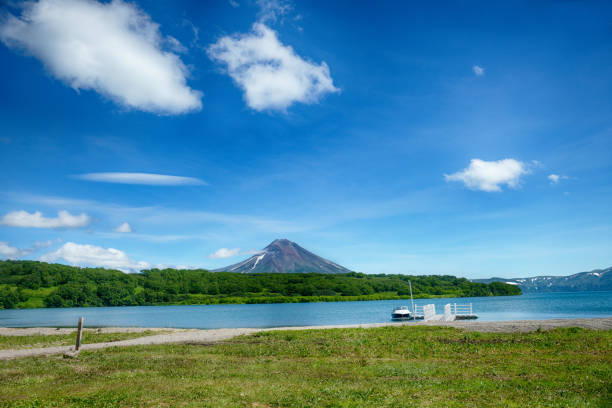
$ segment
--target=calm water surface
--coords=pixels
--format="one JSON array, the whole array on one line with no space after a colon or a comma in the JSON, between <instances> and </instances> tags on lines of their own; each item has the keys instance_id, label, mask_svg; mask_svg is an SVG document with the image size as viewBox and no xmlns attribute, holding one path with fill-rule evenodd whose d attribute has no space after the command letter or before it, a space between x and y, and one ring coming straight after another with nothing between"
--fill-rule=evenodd
<instances>
[{"instance_id":1,"label":"calm water surface","mask_svg":"<svg viewBox=\"0 0 612 408\"><path fill-rule=\"evenodd\" d=\"M288 304L224 305L174 306L147 306L45 309L0 310L0 326L9 327L57 326L66 327L75 326L79 316L84 316L86 327L120 326L198 328L205 329L247 327L259 328L270 327L390 322L390 315L394 307L411 304L409 300L381 301L308 303ZM443 307L445 303L471 304L480 321L525 320L560 318L598 317L612 317L612 291L600 292L526 294L521 296L431 299L417 299L414 304L422 305L431 303L435 304L437 313L443 313Z\"/></svg>"}]
</instances>

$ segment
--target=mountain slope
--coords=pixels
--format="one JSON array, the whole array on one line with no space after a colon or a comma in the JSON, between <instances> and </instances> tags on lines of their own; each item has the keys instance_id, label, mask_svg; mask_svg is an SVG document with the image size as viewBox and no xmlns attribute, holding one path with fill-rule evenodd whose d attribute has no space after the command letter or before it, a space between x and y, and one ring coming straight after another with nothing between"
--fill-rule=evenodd
<instances>
[{"instance_id":1,"label":"mountain slope","mask_svg":"<svg viewBox=\"0 0 612 408\"><path fill-rule=\"evenodd\" d=\"M612 290L612 267L605 269L599 269L587 272L583 272L567 276L540 276L525 278L515 278L509 279L496 277L488 279L474 279L473 282L482 283L490 283L496 281L518 285L524 293L532 292L597 291Z\"/></svg>"},{"instance_id":2,"label":"mountain slope","mask_svg":"<svg viewBox=\"0 0 612 408\"><path fill-rule=\"evenodd\" d=\"M324 273L328 274L341 273L348 273L350 270L314 254L306 250L295 243L285 239L277 239L260 252L241 262L214 270L216 272L259 273Z\"/></svg>"}]
</instances>

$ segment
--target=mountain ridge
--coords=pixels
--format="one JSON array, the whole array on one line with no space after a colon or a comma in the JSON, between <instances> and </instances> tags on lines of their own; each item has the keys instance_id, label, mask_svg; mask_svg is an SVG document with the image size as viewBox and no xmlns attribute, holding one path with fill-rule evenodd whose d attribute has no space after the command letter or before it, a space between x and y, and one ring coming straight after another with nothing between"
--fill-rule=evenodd
<instances>
[{"instance_id":1,"label":"mountain ridge","mask_svg":"<svg viewBox=\"0 0 612 408\"><path fill-rule=\"evenodd\" d=\"M257 273L322 273L326 274L347 273L351 272L351 270L319 256L303 248L297 244L287 239L276 239L262 250L243 261L221 268L212 270L216 272Z\"/></svg>"},{"instance_id":2,"label":"mountain ridge","mask_svg":"<svg viewBox=\"0 0 612 408\"><path fill-rule=\"evenodd\" d=\"M596 269L591 271L581 272L566 276L556 276L550 275L529 277L525 278L506 278L494 277L486 279L473 279L472 281L478 283L502 282L519 286L524 293L545 292L561 292L565 291L572 292L576 291L612 290L612 267L602 269Z\"/></svg>"}]
</instances>

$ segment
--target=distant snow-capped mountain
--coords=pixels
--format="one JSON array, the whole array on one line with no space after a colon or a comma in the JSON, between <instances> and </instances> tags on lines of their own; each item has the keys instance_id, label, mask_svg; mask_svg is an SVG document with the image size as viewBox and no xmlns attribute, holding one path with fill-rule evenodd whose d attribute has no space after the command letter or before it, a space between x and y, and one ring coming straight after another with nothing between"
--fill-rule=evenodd
<instances>
[{"instance_id":1,"label":"distant snow-capped mountain","mask_svg":"<svg viewBox=\"0 0 612 408\"><path fill-rule=\"evenodd\" d=\"M531 292L552 292L575 291L597 291L612 290L612 267L605 269L599 269L587 272L583 272L567 276L540 276L524 278L513 278L509 279L496 277L488 279L474 279L473 282L486 283L490 283L496 281L518 285L524 293Z\"/></svg>"},{"instance_id":2,"label":"distant snow-capped mountain","mask_svg":"<svg viewBox=\"0 0 612 408\"><path fill-rule=\"evenodd\" d=\"M325 273L329 274L340 273L347 273L351 270L316 255L306 250L295 243L285 239L277 239L260 252L241 262L214 270L218 272L257 273Z\"/></svg>"}]
</instances>

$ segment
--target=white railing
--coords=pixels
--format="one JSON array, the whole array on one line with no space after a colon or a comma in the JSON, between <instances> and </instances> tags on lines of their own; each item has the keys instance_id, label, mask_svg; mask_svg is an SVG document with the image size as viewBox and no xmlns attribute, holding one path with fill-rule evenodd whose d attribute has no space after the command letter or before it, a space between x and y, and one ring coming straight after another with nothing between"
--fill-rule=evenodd
<instances>
[{"instance_id":1,"label":"white railing","mask_svg":"<svg viewBox=\"0 0 612 408\"><path fill-rule=\"evenodd\" d=\"M472 304L463 304L449 303L444 306L444 315L436 315L435 304L422 305L414 305L414 318L417 319L429 320L434 319L446 321L453 321L457 319L473 318Z\"/></svg>"},{"instance_id":2,"label":"white railing","mask_svg":"<svg viewBox=\"0 0 612 408\"><path fill-rule=\"evenodd\" d=\"M450 321L454 320L454 316L451 312L451 304L446 304L444 307L444 321Z\"/></svg>"},{"instance_id":3,"label":"white railing","mask_svg":"<svg viewBox=\"0 0 612 408\"><path fill-rule=\"evenodd\" d=\"M435 305L433 304L429 304L424 306L423 307L423 316L425 321L432 319L436 315L435 310Z\"/></svg>"},{"instance_id":4,"label":"white railing","mask_svg":"<svg viewBox=\"0 0 612 408\"><path fill-rule=\"evenodd\" d=\"M472 309L472 303L466 304L461 305L463 304L452 303L454 304L449 304L450 308L450 314L457 315L471 315L473 314Z\"/></svg>"},{"instance_id":5,"label":"white railing","mask_svg":"<svg viewBox=\"0 0 612 408\"><path fill-rule=\"evenodd\" d=\"M423 306L417 305L415 305L414 308L414 313L415 317L423 317L424 313Z\"/></svg>"}]
</instances>

